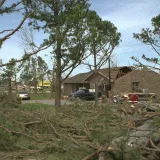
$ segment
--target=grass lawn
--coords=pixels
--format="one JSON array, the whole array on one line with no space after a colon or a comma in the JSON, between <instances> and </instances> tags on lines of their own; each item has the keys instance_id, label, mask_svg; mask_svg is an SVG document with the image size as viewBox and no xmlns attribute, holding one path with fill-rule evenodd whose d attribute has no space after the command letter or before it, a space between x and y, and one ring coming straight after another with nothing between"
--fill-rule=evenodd
<instances>
[{"instance_id":1,"label":"grass lawn","mask_svg":"<svg viewBox=\"0 0 160 160\"><path fill-rule=\"evenodd\" d=\"M51 105L44 104L38 103L30 103L26 104L21 104L21 109L24 110L30 110L28 111L32 110L36 110L45 109L47 110L50 109L55 110L55 108Z\"/></svg>"},{"instance_id":2,"label":"grass lawn","mask_svg":"<svg viewBox=\"0 0 160 160\"><path fill-rule=\"evenodd\" d=\"M40 93L34 94L36 93L32 93L30 94L31 100L39 100L52 99L51 96L51 94L49 93Z\"/></svg>"}]
</instances>

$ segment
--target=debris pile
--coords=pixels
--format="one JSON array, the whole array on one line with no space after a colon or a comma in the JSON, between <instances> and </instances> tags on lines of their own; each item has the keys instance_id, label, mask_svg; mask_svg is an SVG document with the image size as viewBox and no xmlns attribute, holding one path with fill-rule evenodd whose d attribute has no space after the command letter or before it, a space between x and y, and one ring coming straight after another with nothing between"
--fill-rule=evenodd
<instances>
[{"instance_id":1,"label":"debris pile","mask_svg":"<svg viewBox=\"0 0 160 160\"><path fill-rule=\"evenodd\" d=\"M20 105L18 104L21 104L21 99L13 96L14 97L9 97L7 93L1 93L0 96L0 105L5 107L8 106L16 107Z\"/></svg>"},{"instance_id":2,"label":"debris pile","mask_svg":"<svg viewBox=\"0 0 160 160\"><path fill-rule=\"evenodd\" d=\"M36 160L47 159L61 159L66 160L70 159L79 160L83 159L84 160L101 159L105 157L112 160L132 157L134 159L139 156L149 160L154 152L154 159L159 156L160 135L159 131L160 127L158 122L160 122L158 109L159 109L158 105L156 112L147 112L146 108L141 104L133 106L128 104L118 105L110 105L105 104L95 107L92 103L83 102L79 103L75 103L74 105L66 106L56 109L52 107L35 106L35 104L29 107L20 106L19 108L0 108L0 134L1 138L0 143L0 153L3 160L7 155L11 159L22 159L31 158Z\"/></svg>"}]
</instances>

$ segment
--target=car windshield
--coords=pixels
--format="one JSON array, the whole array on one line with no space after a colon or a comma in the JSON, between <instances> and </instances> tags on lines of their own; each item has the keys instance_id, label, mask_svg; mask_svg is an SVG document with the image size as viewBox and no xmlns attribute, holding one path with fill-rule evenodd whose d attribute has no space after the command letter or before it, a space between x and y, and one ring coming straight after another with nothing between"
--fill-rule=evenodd
<instances>
[{"instance_id":1,"label":"car windshield","mask_svg":"<svg viewBox=\"0 0 160 160\"><path fill-rule=\"evenodd\" d=\"M17 94L28 94L28 92L24 91L20 92Z\"/></svg>"}]
</instances>

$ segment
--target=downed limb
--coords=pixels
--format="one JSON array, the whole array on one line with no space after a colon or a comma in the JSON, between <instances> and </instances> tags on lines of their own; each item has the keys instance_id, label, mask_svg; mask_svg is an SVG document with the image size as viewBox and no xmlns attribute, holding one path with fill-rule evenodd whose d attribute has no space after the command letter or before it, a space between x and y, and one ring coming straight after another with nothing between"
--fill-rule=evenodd
<instances>
[{"instance_id":1,"label":"downed limb","mask_svg":"<svg viewBox=\"0 0 160 160\"><path fill-rule=\"evenodd\" d=\"M142 116L143 115L148 118L145 118L134 120L135 123L140 123L148 120L154 118L152 117L160 116L160 113L158 112L142 112Z\"/></svg>"},{"instance_id":2,"label":"downed limb","mask_svg":"<svg viewBox=\"0 0 160 160\"><path fill-rule=\"evenodd\" d=\"M89 160L93 158L93 157L97 157L100 153L110 152L115 151L121 151L119 149L115 149L109 146L106 145L106 144L102 146L98 149L96 149L98 150L93 153L89 155L82 159L83 160ZM105 155L103 154L102 154L100 155ZM101 159L102 158L98 159L101 160ZM103 158L104 158L104 157L103 156Z\"/></svg>"},{"instance_id":3,"label":"downed limb","mask_svg":"<svg viewBox=\"0 0 160 160\"><path fill-rule=\"evenodd\" d=\"M102 145L98 150L91 154L82 159L83 160L89 160L94 157L98 156L98 155L101 151L103 147Z\"/></svg>"},{"instance_id":4,"label":"downed limb","mask_svg":"<svg viewBox=\"0 0 160 160\"><path fill-rule=\"evenodd\" d=\"M40 150L28 150L24 152L20 152L16 154L10 154L6 156L4 154L1 158L1 160L4 160L10 158L15 159L19 158L23 158L27 155L29 155L39 153L42 151Z\"/></svg>"},{"instance_id":5,"label":"downed limb","mask_svg":"<svg viewBox=\"0 0 160 160\"><path fill-rule=\"evenodd\" d=\"M159 152L160 152L160 148L155 145L152 140L150 136L149 141L150 143L153 148Z\"/></svg>"},{"instance_id":6,"label":"downed limb","mask_svg":"<svg viewBox=\"0 0 160 160\"><path fill-rule=\"evenodd\" d=\"M1 128L5 131L12 134L17 135L22 135L26 137L36 141L37 142L41 142L39 140L25 133L14 131L8 130L10 129L3 127L5 126L0 126L0 128Z\"/></svg>"},{"instance_id":7,"label":"downed limb","mask_svg":"<svg viewBox=\"0 0 160 160\"><path fill-rule=\"evenodd\" d=\"M41 124L43 122L41 121L36 121L24 122L26 123L18 121L8 116L4 115L5 117L16 123L23 125L27 128L30 126L37 124Z\"/></svg>"}]
</instances>

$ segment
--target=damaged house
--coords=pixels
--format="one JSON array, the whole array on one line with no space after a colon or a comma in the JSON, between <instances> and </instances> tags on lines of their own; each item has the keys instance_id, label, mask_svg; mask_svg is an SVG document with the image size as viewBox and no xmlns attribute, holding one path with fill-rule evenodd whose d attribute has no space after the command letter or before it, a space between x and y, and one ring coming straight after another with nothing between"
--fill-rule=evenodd
<instances>
[{"instance_id":1,"label":"damaged house","mask_svg":"<svg viewBox=\"0 0 160 160\"><path fill-rule=\"evenodd\" d=\"M64 93L69 94L78 90L79 88L84 87L90 89L95 89L95 76L93 72L94 71L92 71L85 73L81 73L69 78L65 80L63 84L64 88ZM109 89L109 69L107 68L103 68L105 69L100 69L98 72L98 78L97 76L98 86L98 91L102 93L103 94L107 94ZM115 67L110 69L110 77L111 85L114 85L115 80L116 80L131 72L132 71L132 67L128 67L127 66L123 67Z\"/></svg>"},{"instance_id":2,"label":"damaged house","mask_svg":"<svg viewBox=\"0 0 160 160\"><path fill-rule=\"evenodd\" d=\"M149 92L156 93L157 97L159 97L160 99L160 74L156 72L149 70L141 69L143 70L134 70L131 72L120 78L115 80L112 89L113 93L116 94L126 93L133 92L139 92L141 90L145 89L149 91Z\"/></svg>"},{"instance_id":3,"label":"damaged house","mask_svg":"<svg viewBox=\"0 0 160 160\"><path fill-rule=\"evenodd\" d=\"M133 67L129 67L125 66L123 67L115 67L110 69L110 74L112 90L114 94L128 93L131 92L137 92L142 89L147 89L149 92L156 93L157 97L160 97L160 74L156 72L149 70L143 69L139 70L135 70ZM69 78L64 81L64 93L69 94L76 91L80 88L83 87L90 89L95 89L95 77L94 73L92 71L85 73L81 73ZM105 69L100 69L98 73L98 91L102 93L107 95L109 88L109 69L107 68L103 68Z\"/></svg>"}]
</instances>

